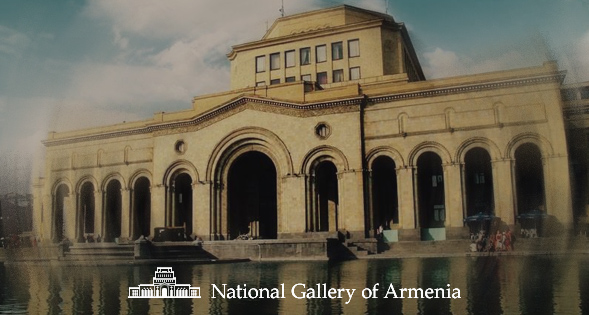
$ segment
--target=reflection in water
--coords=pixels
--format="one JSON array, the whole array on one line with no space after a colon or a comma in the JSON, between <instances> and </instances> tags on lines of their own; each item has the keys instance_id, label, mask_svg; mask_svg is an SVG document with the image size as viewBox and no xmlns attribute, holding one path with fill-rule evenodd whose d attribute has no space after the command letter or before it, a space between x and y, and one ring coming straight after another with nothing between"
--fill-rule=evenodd
<instances>
[{"instance_id":1,"label":"reflection in water","mask_svg":"<svg viewBox=\"0 0 589 315\"><path fill-rule=\"evenodd\" d=\"M156 266L81 267L35 266L0 266L0 313L14 312L59 314L118 313L140 314L151 313L173 314L184 313L230 314L244 312L260 314L359 314L394 313L449 314L453 313L486 314L517 313L528 314L589 313L589 256L540 256L535 257L477 257L380 260L359 260L339 263L317 262L278 262L202 265L172 265L178 282L201 287L201 299L127 299L128 287L151 283ZM234 289L237 285L249 288L278 288L284 283L286 299L223 299L212 289L212 283ZM447 284L461 290L461 299L406 299L384 298L389 285L393 285L398 294L401 288L447 288ZM298 283L305 284L306 289L317 288L317 284L326 284L328 288L356 289L350 302L344 292L342 299L296 299L291 294L291 288ZM362 299L362 288L372 288L379 283L377 298ZM297 295L306 290L301 286L297 286Z\"/></svg>"}]
</instances>

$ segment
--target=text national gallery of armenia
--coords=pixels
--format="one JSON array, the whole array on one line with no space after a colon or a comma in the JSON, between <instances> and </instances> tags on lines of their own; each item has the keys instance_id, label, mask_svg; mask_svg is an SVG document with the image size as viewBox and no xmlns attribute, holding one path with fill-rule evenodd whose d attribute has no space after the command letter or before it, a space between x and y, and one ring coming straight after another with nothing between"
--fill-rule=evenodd
<instances>
[{"instance_id":1,"label":"text national gallery of armenia","mask_svg":"<svg viewBox=\"0 0 589 315\"><path fill-rule=\"evenodd\" d=\"M399 241L461 238L470 233L464 219L478 214L493 216L512 229L519 229L519 215L535 212L551 217L561 231L572 231L586 216L588 180L587 171L587 129L589 125L589 84L562 85L565 75L553 61L534 67L440 79L426 80L405 26L388 15L349 6L341 6L278 18L260 40L234 46L228 56L231 63L231 91L195 97L189 110L155 114L153 119L90 129L50 133L44 143L46 150L44 177L34 181L34 234L43 241L100 239L105 242L134 240L143 235L152 238L158 228L183 228L186 239L231 240L238 238L269 239L317 239L341 235L358 239L375 237L376 232L392 230Z\"/></svg>"}]
</instances>

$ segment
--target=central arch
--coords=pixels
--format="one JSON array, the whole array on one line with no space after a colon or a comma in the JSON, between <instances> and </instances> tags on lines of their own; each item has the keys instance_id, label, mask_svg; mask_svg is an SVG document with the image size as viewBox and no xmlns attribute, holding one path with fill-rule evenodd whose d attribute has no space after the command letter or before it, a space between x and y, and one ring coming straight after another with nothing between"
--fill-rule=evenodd
<instances>
[{"instance_id":1,"label":"central arch","mask_svg":"<svg viewBox=\"0 0 589 315\"><path fill-rule=\"evenodd\" d=\"M242 235L247 235L254 238L269 239L277 239L277 175L276 168L272 160L262 152L252 151L242 154L229 166L227 185L229 238L234 239Z\"/></svg>"}]
</instances>

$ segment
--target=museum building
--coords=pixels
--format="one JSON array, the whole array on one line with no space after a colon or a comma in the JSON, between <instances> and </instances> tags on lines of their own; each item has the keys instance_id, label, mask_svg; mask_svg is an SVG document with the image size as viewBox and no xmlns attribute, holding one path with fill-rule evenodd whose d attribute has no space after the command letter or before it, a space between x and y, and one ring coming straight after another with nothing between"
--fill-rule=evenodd
<instances>
[{"instance_id":1,"label":"museum building","mask_svg":"<svg viewBox=\"0 0 589 315\"><path fill-rule=\"evenodd\" d=\"M258 239L326 238L338 234L353 238L371 238L379 228L395 231L399 240L451 239L465 236L465 218L479 213L492 214L511 227L517 225L517 216L537 209L545 212L566 228L571 228L577 217L584 214L583 194L576 194L580 209L573 211L572 179L587 182L586 157L570 165L567 138L569 130L581 130L577 133L586 146L585 113L560 94L565 75L553 61L534 67L431 80L426 80L405 25L384 14L345 5L278 18L260 40L234 46L227 56L231 63L231 91L195 97L189 110L156 113L152 119L89 129L50 133L44 143L46 150L44 177L34 181L34 231L43 240L86 240L89 236L109 242L154 235L154 228L183 227L185 235L210 240L230 240L245 236Z\"/></svg>"}]
</instances>

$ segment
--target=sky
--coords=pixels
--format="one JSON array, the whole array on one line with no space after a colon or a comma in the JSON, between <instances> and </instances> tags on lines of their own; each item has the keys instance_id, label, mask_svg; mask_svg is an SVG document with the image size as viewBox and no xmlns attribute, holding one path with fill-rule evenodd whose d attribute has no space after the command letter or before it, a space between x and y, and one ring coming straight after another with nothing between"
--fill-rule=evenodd
<instances>
[{"instance_id":1,"label":"sky","mask_svg":"<svg viewBox=\"0 0 589 315\"><path fill-rule=\"evenodd\" d=\"M233 45L261 39L267 28L280 14L281 0L227 1L223 0L1 0L0 5L0 194L31 192L31 178L42 176L42 167L35 167L43 158L42 140L46 138L48 131L62 131L151 118L155 112L190 109L192 97L230 89L230 67L226 55ZM546 60L556 60L561 70L567 70L566 82L589 81L589 0L505 0L483 1L460 0L351 0L346 2L331 0L283 0L286 15L345 4L390 14L396 21L405 23L426 76L430 79L540 65Z\"/></svg>"}]
</instances>

